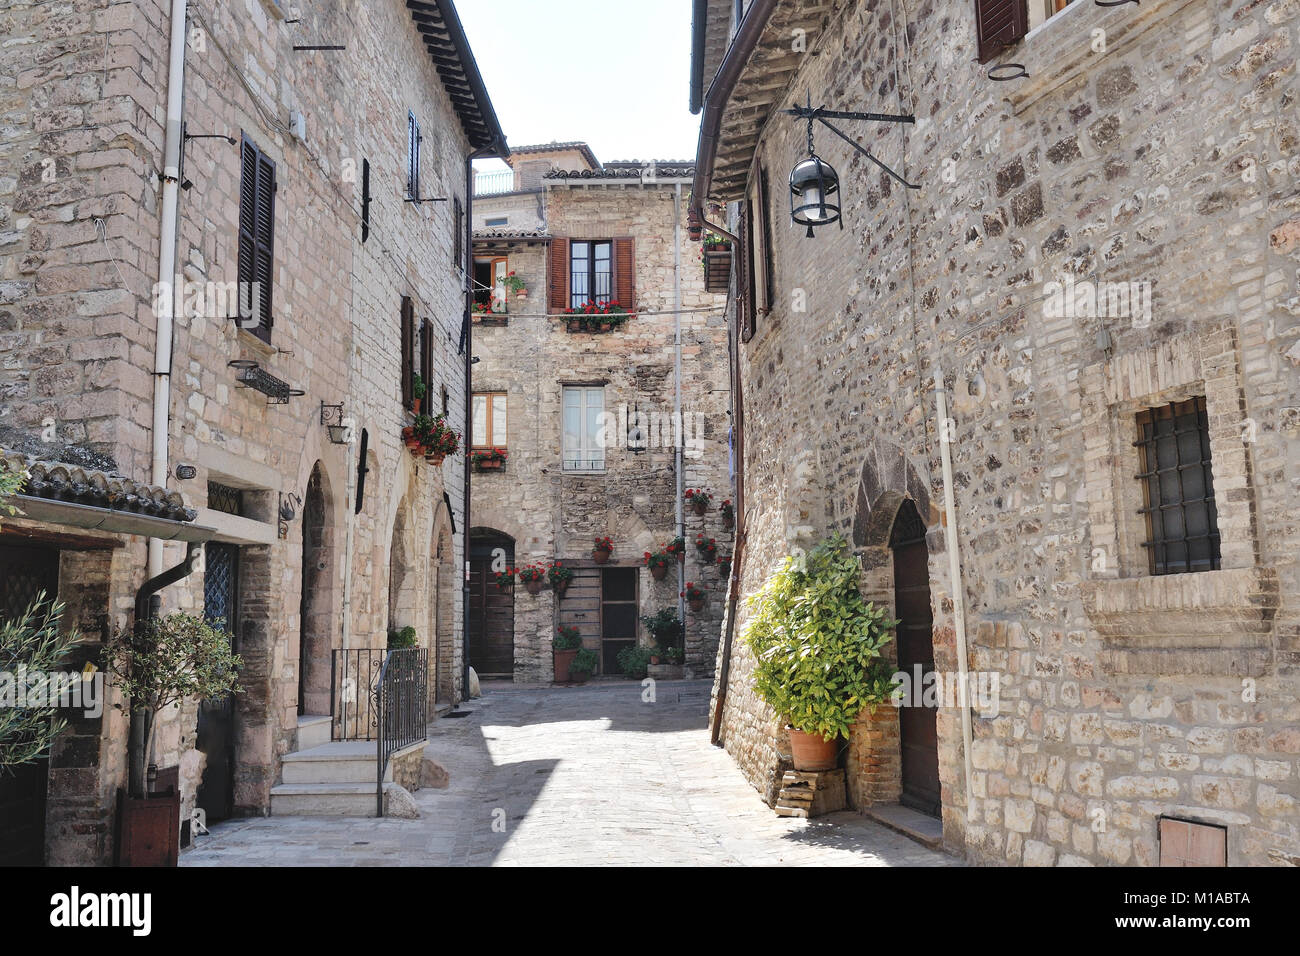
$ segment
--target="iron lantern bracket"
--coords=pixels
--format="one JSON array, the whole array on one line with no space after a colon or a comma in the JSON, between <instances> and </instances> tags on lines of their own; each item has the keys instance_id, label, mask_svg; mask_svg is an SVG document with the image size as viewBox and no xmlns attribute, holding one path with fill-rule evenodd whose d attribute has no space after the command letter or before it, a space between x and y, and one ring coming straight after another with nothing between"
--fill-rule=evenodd
<instances>
[{"instance_id":1,"label":"iron lantern bracket","mask_svg":"<svg viewBox=\"0 0 1300 956\"><path fill-rule=\"evenodd\" d=\"M911 114L893 114L829 110L824 107L813 108L810 104L806 106L796 105L792 108L780 112L808 121L810 128L814 121L820 123L861 154L907 188L917 190L921 189L920 185L909 182L830 122L827 118L874 122L882 122L915 124L915 116Z\"/></svg>"}]
</instances>

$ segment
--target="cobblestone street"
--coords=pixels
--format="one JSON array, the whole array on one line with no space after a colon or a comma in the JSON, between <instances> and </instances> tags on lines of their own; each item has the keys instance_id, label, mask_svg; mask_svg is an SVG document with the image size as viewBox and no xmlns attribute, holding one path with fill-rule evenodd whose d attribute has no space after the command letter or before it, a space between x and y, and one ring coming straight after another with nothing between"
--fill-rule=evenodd
<instances>
[{"instance_id":1,"label":"cobblestone street","mask_svg":"<svg viewBox=\"0 0 1300 956\"><path fill-rule=\"evenodd\" d=\"M450 788L416 792L421 820L290 817L234 820L219 824L181 857L181 866L276 865L957 865L956 861L849 811L810 821L777 818L721 749L709 745L707 727L708 681L659 683L656 703L642 703L639 683L598 683L579 688L525 688L486 684L482 698L463 705L472 715L433 723L427 753L451 771Z\"/></svg>"}]
</instances>

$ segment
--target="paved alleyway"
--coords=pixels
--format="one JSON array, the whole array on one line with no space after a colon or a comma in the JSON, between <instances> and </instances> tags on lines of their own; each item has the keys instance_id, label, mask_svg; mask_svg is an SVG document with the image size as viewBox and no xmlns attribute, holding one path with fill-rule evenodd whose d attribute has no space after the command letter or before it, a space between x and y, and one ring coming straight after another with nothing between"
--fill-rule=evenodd
<instances>
[{"instance_id":1,"label":"paved alleyway","mask_svg":"<svg viewBox=\"0 0 1300 956\"><path fill-rule=\"evenodd\" d=\"M486 685L483 698L464 705L473 715L434 723L429 752L451 771L451 788L416 792L423 818L416 821L291 817L231 821L217 826L181 859L181 865L786 865L953 865L957 862L848 811L813 821L781 819L768 809L723 751L708 744L707 726L708 682L660 682L655 703L642 703L639 683L597 683L580 688L518 688L511 685Z\"/></svg>"}]
</instances>

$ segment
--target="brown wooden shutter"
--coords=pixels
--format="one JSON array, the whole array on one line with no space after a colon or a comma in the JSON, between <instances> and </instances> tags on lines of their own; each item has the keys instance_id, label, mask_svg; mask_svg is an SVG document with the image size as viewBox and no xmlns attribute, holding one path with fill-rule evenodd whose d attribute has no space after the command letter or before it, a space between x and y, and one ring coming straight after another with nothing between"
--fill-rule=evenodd
<instances>
[{"instance_id":1,"label":"brown wooden shutter","mask_svg":"<svg viewBox=\"0 0 1300 956\"><path fill-rule=\"evenodd\" d=\"M766 168L761 168L759 181L760 191L759 195L761 223L761 235L764 271L764 310L769 311L774 307L775 301L774 266L774 254L772 244L771 211L768 176Z\"/></svg>"},{"instance_id":2,"label":"brown wooden shutter","mask_svg":"<svg viewBox=\"0 0 1300 956\"><path fill-rule=\"evenodd\" d=\"M986 63L998 56L1003 50L1017 42L1028 33L1028 0L975 0L978 49L978 58L981 63Z\"/></svg>"},{"instance_id":3,"label":"brown wooden shutter","mask_svg":"<svg viewBox=\"0 0 1300 956\"><path fill-rule=\"evenodd\" d=\"M756 294L754 268L753 232L755 226L753 204L747 199L740 220L740 230L741 249L739 254L740 270L738 277L742 340L747 342L756 332Z\"/></svg>"},{"instance_id":4,"label":"brown wooden shutter","mask_svg":"<svg viewBox=\"0 0 1300 956\"><path fill-rule=\"evenodd\" d=\"M554 238L551 242L549 253L548 280L548 311L553 313L562 312L569 307L569 240L565 238Z\"/></svg>"},{"instance_id":5,"label":"brown wooden shutter","mask_svg":"<svg viewBox=\"0 0 1300 956\"><path fill-rule=\"evenodd\" d=\"M635 309L636 290L635 285L635 241L630 238L613 239L614 253L614 292L616 301L624 308L631 312Z\"/></svg>"},{"instance_id":6,"label":"brown wooden shutter","mask_svg":"<svg viewBox=\"0 0 1300 956\"><path fill-rule=\"evenodd\" d=\"M275 164L245 137L241 149L241 173L237 278L240 290L241 312L257 315L258 325L248 330L269 343L273 322L272 307L274 247ZM250 292L253 283L257 284L258 295L254 301Z\"/></svg>"},{"instance_id":7,"label":"brown wooden shutter","mask_svg":"<svg viewBox=\"0 0 1300 956\"><path fill-rule=\"evenodd\" d=\"M433 353L434 326L428 319L423 319L421 323L420 340L420 373L426 388L424 406L432 406Z\"/></svg>"},{"instance_id":8,"label":"brown wooden shutter","mask_svg":"<svg viewBox=\"0 0 1300 956\"><path fill-rule=\"evenodd\" d=\"M454 247L453 251L455 266L458 270L463 270L465 266L464 255L464 233L465 229L463 208L459 197L454 197Z\"/></svg>"},{"instance_id":9,"label":"brown wooden shutter","mask_svg":"<svg viewBox=\"0 0 1300 956\"><path fill-rule=\"evenodd\" d=\"M403 296L401 307L401 398L404 408L410 408L413 403L413 377L415 320L413 302L410 297Z\"/></svg>"}]
</instances>

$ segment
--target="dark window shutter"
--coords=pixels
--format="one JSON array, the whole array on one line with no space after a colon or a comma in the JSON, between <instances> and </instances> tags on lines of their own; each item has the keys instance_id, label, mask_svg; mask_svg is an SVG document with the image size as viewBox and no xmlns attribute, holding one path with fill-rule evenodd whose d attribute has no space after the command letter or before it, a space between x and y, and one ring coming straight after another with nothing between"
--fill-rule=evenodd
<instances>
[{"instance_id":1,"label":"dark window shutter","mask_svg":"<svg viewBox=\"0 0 1300 956\"><path fill-rule=\"evenodd\" d=\"M361 431L357 464L357 476L356 499L354 509L354 513L358 515L362 513L365 491L365 481L368 470L367 464L368 448L368 432L364 427Z\"/></svg>"},{"instance_id":2,"label":"dark window shutter","mask_svg":"<svg viewBox=\"0 0 1300 956\"><path fill-rule=\"evenodd\" d=\"M565 238L554 238L551 243L549 253L548 284L548 310L553 313L562 312L568 307L569 269L569 240Z\"/></svg>"},{"instance_id":3,"label":"dark window shutter","mask_svg":"<svg viewBox=\"0 0 1300 956\"><path fill-rule=\"evenodd\" d=\"M368 239L370 228L370 205L371 201L370 184L370 166L368 160L363 159L362 168L362 184L361 239L363 243Z\"/></svg>"},{"instance_id":4,"label":"dark window shutter","mask_svg":"<svg viewBox=\"0 0 1300 956\"><path fill-rule=\"evenodd\" d=\"M424 405L432 405L433 351L434 326L427 318L421 321L420 342L420 373L426 388Z\"/></svg>"},{"instance_id":5,"label":"dark window shutter","mask_svg":"<svg viewBox=\"0 0 1300 956\"><path fill-rule=\"evenodd\" d=\"M981 63L986 63L998 56L1002 51L1022 39L1028 31L1028 0L975 0L978 49L978 58Z\"/></svg>"},{"instance_id":6,"label":"dark window shutter","mask_svg":"<svg viewBox=\"0 0 1300 956\"><path fill-rule=\"evenodd\" d=\"M454 197L454 239L453 243L455 268L464 269L464 211L459 197Z\"/></svg>"},{"instance_id":7,"label":"dark window shutter","mask_svg":"<svg viewBox=\"0 0 1300 956\"><path fill-rule=\"evenodd\" d=\"M763 249L764 277L764 308L770 311L775 305L774 256L772 244L771 209L768 175L765 167L760 172L760 196L761 234Z\"/></svg>"},{"instance_id":8,"label":"dark window shutter","mask_svg":"<svg viewBox=\"0 0 1300 956\"><path fill-rule=\"evenodd\" d=\"M241 315L248 318L257 317L257 326L248 330L269 343L273 322L272 307L274 248L275 164L250 141L245 138L242 144L239 228L238 277L240 293ZM253 295L254 282L258 294Z\"/></svg>"},{"instance_id":9,"label":"dark window shutter","mask_svg":"<svg viewBox=\"0 0 1300 956\"><path fill-rule=\"evenodd\" d=\"M741 268L738 285L741 300L742 340L747 342L756 332L756 315L753 237L754 224L754 211L752 202L746 200L744 213L741 218L741 252L740 256Z\"/></svg>"},{"instance_id":10,"label":"dark window shutter","mask_svg":"<svg viewBox=\"0 0 1300 956\"><path fill-rule=\"evenodd\" d=\"M401 309L401 398L404 408L410 408L413 403L414 345L415 323L413 300L409 297L403 295Z\"/></svg>"},{"instance_id":11,"label":"dark window shutter","mask_svg":"<svg viewBox=\"0 0 1300 956\"><path fill-rule=\"evenodd\" d=\"M635 275L635 242L632 238L613 239L614 248L615 296L620 305L630 311L635 310L636 298Z\"/></svg>"}]
</instances>

